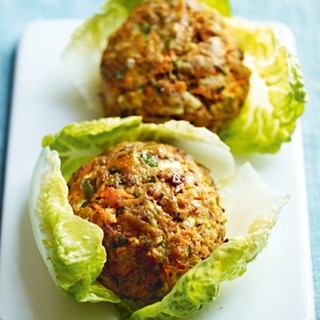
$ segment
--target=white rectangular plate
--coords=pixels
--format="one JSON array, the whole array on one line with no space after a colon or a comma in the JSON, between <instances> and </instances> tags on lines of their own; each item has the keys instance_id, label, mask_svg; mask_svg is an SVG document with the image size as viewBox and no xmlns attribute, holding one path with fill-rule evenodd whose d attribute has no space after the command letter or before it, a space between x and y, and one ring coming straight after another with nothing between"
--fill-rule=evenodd
<instances>
[{"instance_id":1,"label":"white rectangular plate","mask_svg":"<svg viewBox=\"0 0 320 320\"><path fill-rule=\"evenodd\" d=\"M13 98L10 126L2 226L0 278L0 320L65 320L74 319L81 320L120 319L115 307L108 303L91 304L87 303L80 304L63 296L55 286L37 249L32 233L28 209L28 195L32 172L41 149L41 140L45 135L59 131L63 126L71 122L93 119L95 115L86 110L82 101L69 82L60 58L62 51L70 40L70 36L81 21L67 20L36 21L27 27L21 39L16 64ZM221 295L217 301L207 305L195 315L188 318L202 320L208 319L267 320L274 319L289 320L296 319L315 320L306 196L301 129L299 124L291 142L284 145L279 153L272 155L253 154L236 156L238 164L249 160L269 184L283 193L289 192L292 196L288 204L283 210L271 237L268 247L248 268L247 272L240 278L232 282L224 283L221 287ZM293 35L287 27L278 23L274 23L288 47L295 51Z\"/></svg>"}]
</instances>

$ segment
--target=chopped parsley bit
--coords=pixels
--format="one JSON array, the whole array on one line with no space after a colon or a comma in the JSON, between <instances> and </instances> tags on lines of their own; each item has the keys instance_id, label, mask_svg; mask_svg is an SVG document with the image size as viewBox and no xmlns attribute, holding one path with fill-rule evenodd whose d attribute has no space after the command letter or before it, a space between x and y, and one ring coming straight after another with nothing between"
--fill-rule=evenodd
<instances>
[{"instance_id":1,"label":"chopped parsley bit","mask_svg":"<svg viewBox=\"0 0 320 320\"><path fill-rule=\"evenodd\" d=\"M146 243L149 243L151 240L150 239L145 237L144 239L143 237L143 241Z\"/></svg>"},{"instance_id":2,"label":"chopped parsley bit","mask_svg":"<svg viewBox=\"0 0 320 320\"><path fill-rule=\"evenodd\" d=\"M161 193L160 198L161 199L163 199L164 195L165 194Z\"/></svg>"},{"instance_id":3,"label":"chopped parsley bit","mask_svg":"<svg viewBox=\"0 0 320 320\"><path fill-rule=\"evenodd\" d=\"M117 210L117 214L122 214L124 211L124 207L122 207Z\"/></svg>"},{"instance_id":4,"label":"chopped parsley bit","mask_svg":"<svg viewBox=\"0 0 320 320\"><path fill-rule=\"evenodd\" d=\"M217 70L224 74L225 76L226 74L226 73L221 67L217 66L216 65Z\"/></svg>"},{"instance_id":5,"label":"chopped parsley bit","mask_svg":"<svg viewBox=\"0 0 320 320\"><path fill-rule=\"evenodd\" d=\"M84 208L91 202L89 200L85 201L83 204L82 202L81 208Z\"/></svg>"},{"instance_id":6,"label":"chopped parsley bit","mask_svg":"<svg viewBox=\"0 0 320 320\"><path fill-rule=\"evenodd\" d=\"M133 178L135 182L136 186L140 186L139 185L135 177L133 177Z\"/></svg>"},{"instance_id":7,"label":"chopped parsley bit","mask_svg":"<svg viewBox=\"0 0 320 320\"><path fill-rule=\"evenodd\" d=\"M162 248L167 249L167 248L166 244L162 242L161 245Z\"/></svg>"},{"instance_id":8,"label":"chopped parsley bit","mask_svg":"<svg viewBox=\"0 0 320 320\"><path fill-rule=\"evenodd\" d=\"M170 47L171 42L173 39L173 38L171 35L166 39L164 44L166 49L169 49Z\"/></svg>"},{"instance_id":9,"label":"chopped parsley bit","mask_svg":"<svg viewBox=\"0 0 320 320\"><path fill-rule=\"evenodd\" d=\"M94 191L91 186L90 183L90 179L88 179L84 181L83 185L83 189L88 199L90 200L94 192Z\"/></svg>"},{"instance_id":10,"label":"chopped parsley bit","mask_svg":"<svg viewBox=\"0 0 320 320\"><path fill-rule=\"evenodd\" d=\"M140 87L143 91L143 93L147 93L146 92L147 85L146 84L142 84L141 86L140 84Z\"/></svg>"},{"instance_id":11,"label":"chopped parsley bit","mask_svg":"<svg viewBox=\"0 0 320 320\"><path fill-rule=\"evenodd\" d=\"M162 91L165 89L159 84L155 84L154 83L153 88L158 91Z\"/></svg>"},{"instance_id":12,"label":"chopped parsley bit","mask_svg":"<svg viewBox=\"0 0 320 320\"><path fill-rule=\"evenodd\" d=\"M120 173L120 169L114 166L113 166L107 171L111 174Z\"/></svg>"},{"instance_id":13,"label":"chopped parsley bit","mask_svg":"<svg viewBox=\"0 0 320 320\"><path fill-rule=\"evenodd\" d=\"M233 97L229 96L227 96L227 98L230 102L234 102L235 99Z\"/></svg>"},{"instance_id":14,"label":"chopped parsley bit","mask_svg":"<svg viewBox=\"0 0 320 320\"><path fill-rule=\"evenodd\" d=\"M116 79L121 80L123 80L125 76L124 72L122 71L117 71L116 74Z\"/></svg>"},{"instance_id":15,"label":"chopped parsley bit","mask_svg":"<svg viewBox=\"0 0 320 320\"><path fill-rule=\"evenodd\" d=\"M158 165L153 159L153 157L149 154L143 153L142 155L141 153L141 158L151 167L157 167Z\"/></svg>"},{"instance_id":16,"label":"chopped parsley bit","mask_svg":"<svg viewBox=\"0 0 320 320\"><path fill-rule=\"evenodd\" d=\"M177 60L173 60L172 62L174 67L177 67Z\"/></svg>"},{"instance_id":17,"label":"chopped parsley bit","mask_svg":"<svg viewBox=\"0 0 320 320\"><path fill-rule=\"evenodd\" d=\"M124 235L120 234L117 234L114 239L116 243L116 247L120 247L124 246L127 242L127 241Z\"/></svg>"},{"instance_id":18,"label":"chopped parsley bit","mask_svg":"<svg viewBox=\"0 0 320 320\"><path fill-rule=\"evenodd\" d=\"M148 36L151 30L151 24L150 26L147 22L143 22L142 25L142 30L145 36Z\"/></svg>"},{"instance_id":19,"label":"chopped parsley bit","mask_svg":"<svg viewBox=\"0 0 320 320\"><path fill-rule=\"evenodd\" d=\"M138 197L142 195L139 193L132 193L132 195L134 195L136 197Z\"/></svg>"},{"instance_id":20,"label":"chopped parsley bit","mask_svg":"<svg viewBox=\"0 0 320 320\"><path fill-rule=\"evenodd\" d=\"M147 182L151 183L155 183L156 182L156 178L154 177L153 177Z\"/></svg>"},{"instance_id":21,"label":"chopped parsley bit","mask_svg":"<svg viewBox=\"0 0 320 320\"><path fill-rule=\"evenodd\" d=\"M128 180L125 178L123 179L121 179L119 183L121 185L126 184L124 183Z\"/></svg>"},{"instance_id":22,"label":"chopped parsley bit","mask_svg":"<svg viewBox=\"0 0 320 320\"><path fill-rule=\"evenodd\" d=\"M216 93L220 93L225 89L225 85L224 85L220 86L220 87L216 89Z\"/></svg>"},{"instance_id":23,"label":"chopped parsley bit","mask_svg":"<svg viewBox=\"0 0 320 320\"><path fill-rule=\"evenodd\" d=\"M189 243L188 250L189 255L190 254L192 249L191 243L190 245Z\"/></svg>"}]
</instances>

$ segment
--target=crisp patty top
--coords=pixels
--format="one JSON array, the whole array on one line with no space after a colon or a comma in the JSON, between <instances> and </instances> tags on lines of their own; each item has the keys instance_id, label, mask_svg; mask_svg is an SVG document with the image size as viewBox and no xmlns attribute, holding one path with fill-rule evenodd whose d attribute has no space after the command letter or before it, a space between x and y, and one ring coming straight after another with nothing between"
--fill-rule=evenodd
<instances>
[{"instance_id":1,"label":"crisp patty top","mask_svg":"<svg viewBox=\"0 0 320 320\"><path fill-rule=\"evenodd\" d=\"M69 189L69 201L75 214L99 226L104 232L103 244L107 252L107 261L99 278L100 282L117 294L142 300L160 299L167 294L182 275L199 262L206 258L220 245L224 242L225 230L224 224L226 220L222 209L219 204L219 199L208 170L194 161L193 157L172 146L150 142L123 142L110 148L103 154L86 163L76 172L68 183Z\"/></svg>"},{"instance_id":2,"label":"crisp patty top","mask_svg":"<svg viewBox=\"0 0 320 320\"><path fill-rule=\"evenodd\" d=\"M215 132L219 132L228 125L230 121L238 115L246 99L249 88L249 80L251 72L243 63L243 54L226 24L223 17L215 10L201 2L193 0L182 0L160 1L153 0L142 4L132 11L126 23L109 38L108 45L102 56L101 71L103 83L102 92L106 116L117 116L142 115L145 122L164 122L170 119L186 120L197 126L204 126Z\"/></svg>"}]
</instances>

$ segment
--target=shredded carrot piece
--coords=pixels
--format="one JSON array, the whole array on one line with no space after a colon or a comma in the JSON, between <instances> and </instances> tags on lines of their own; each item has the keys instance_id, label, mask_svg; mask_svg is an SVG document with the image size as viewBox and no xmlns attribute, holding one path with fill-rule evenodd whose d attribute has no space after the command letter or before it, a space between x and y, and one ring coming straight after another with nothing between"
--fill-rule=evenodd
<instances>
[{"instance_id":1,"label":"shredded carrot piece","mask_svg":"<svg viewBox=\"0 0 320 320\"><path fill-rule=\"evenodd\" d=\"M184 268L180 268L172 266L165 266L165 268L170 270L173 271L181 272L185 272L187 270Z\"/></svg>"},{"instance_id":2,"label":"shredded carrot piece","mask_svg":"<svg viewBox=\"0 0 320 320\"><path fill-rule=\"evenodd\" d=\"M117 254L119 255L128 250L127 249L126 247L122 247L117 249Z\"/></svg>"},{"instance_id":3,"label":"shredded carrot piece","mask_svg":"<svg viewBox=\"0 0 320 320\"><path fill-rule=\"evenodd\" d=\"M181 234L186 235L190 235L190 236L195 234L195 231L191 230L181 230Z\"/></svg>"},{"instance_id":4,"label":"shredded carrot piece","mask_svg":"<svg viewBox=\"0 0 320 320\"><path fill-rule=\"evenodd\" d=\"M114 207L118 205L122 199L132 199L135 197L132 195L127 193L122 189L117 189L110 187L112 188L107 188L103 193L99 195L102 198L106 198L107 202L107 204L111 206L112 207Z\"/></svg>"},{"instance_id":5,"label":"shredded carrot piece","mask_svg":"<svg viewBox=\"0 0 320 320\"><path fill-rule=\"evenodd\" d=\"M166 269L166 267L163 267L162 269L164 273L166 279L170 287L173 287L173 282L172 282L168 272Z\"/></svg>"},{"instance_id":6,"label":"shredded carrot piece","mask_svg":"<svg viewBox=\"0 0 320 320\"><path fill-rule=\"evenodd\" d=\"M115 259L114 253L110 250L109 249L108 254L113 262ZM107 258L108 260L108 257Z\"/></svg>"},{"instance_id":7,"label":"shredded carrot piece","mask_svg":"<svg viewBox=\"0 0 320 320\"><path fill-rule=\"evenodd\" d=\"M130 70L126 72L125 78L124 80L126 87L131 87L133 84L133 76L131 71Z\"/></svg>"},{"instance_id":8,"label":"shredded carrot piece","mask_svg":"<svg viewBox=\"0 0 320 320\"><path fill-rule=\"evenodd\" d=\"M147 273L147 276L145 284L143 291L144 292L146 292L148 289L150 281L150 273Z\"/></svg>"},{"instance_id":9,"label":"shredded carrot piece","mask_svg":"<svg viewBox=\"0 0 320 320\"><path fill-rule=\"evenodd\" d=\"M147 88L146 86L146 97L147 99L151 97L152 92L152 88L148 86Z\"/></svg>"}]
</instances>

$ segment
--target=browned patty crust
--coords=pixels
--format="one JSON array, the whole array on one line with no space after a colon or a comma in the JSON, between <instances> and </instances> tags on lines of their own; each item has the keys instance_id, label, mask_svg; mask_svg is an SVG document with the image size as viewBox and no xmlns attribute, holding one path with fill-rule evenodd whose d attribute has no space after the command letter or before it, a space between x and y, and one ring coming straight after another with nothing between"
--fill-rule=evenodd
<instances>
[{"instance_id":1,"label":"browned patty crust","mask_svg":"<svg viewBox=\"0 0 320 320\"><path fill-rule=\"evenodd\" d=\"M228 125L230 121L238 115L246 99L249 88L249 80L251 72L243 63L243 54L226 24L222 15L203 3L192 0L173 0L169 1L153 0L142 4L132 11L126 23L109 38L108 45L102 56L101 69L103 86L102 91L102 98L106 116L117 116L142 115L145 122L164 122L170 119L186 120L197 126L204 126L215 132L219 132Z\"/></svg>"},{"instance_id":2,"label":"browned patty crust","mask_svg":"<svg viewBox=\"0 0 320 320\"><path fill-rule=\"evenodd\" d=\"M123 142L109 148L106 152L83 165L73 176L68 183L69 191L69 201L75 214L99 226L104 232L103 244L107 252L107 261L98 280L109 289L122 296L143 300L160 299L169 292L180 277L199 262L205 259L220 245L224 243L225 229L224 224L226 220L223 210L219 204L219 198L208 170L194 161L193 157L172 146L153 142Z\"/></svg>"}]
</instances>

